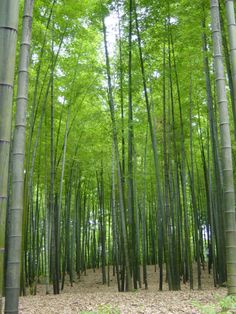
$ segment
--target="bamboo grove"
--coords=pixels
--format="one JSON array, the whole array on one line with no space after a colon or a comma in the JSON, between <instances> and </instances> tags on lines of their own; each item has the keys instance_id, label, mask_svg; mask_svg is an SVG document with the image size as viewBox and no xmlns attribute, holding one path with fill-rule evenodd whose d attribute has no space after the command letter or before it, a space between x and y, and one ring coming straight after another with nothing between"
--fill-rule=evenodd
<instances>
[{"instance_id":1,"label":"bamboo grove","mask_svg":"<svg viewBox=\"0 0 236 314\"><path fill-rule=\"evenodd\" d=\"M1 0L0 5L0 261L1 298L6 295L5 313L18 313L18 294L25 294L28 289L34 295L38 284L45 284L45 292L49 293L51 284L56 295L61 292L67 279L72 286L89 269L101 269L102 282L109 285L112 276L116 276L118 291L128 291L143 287L148 288L147 265L155 265L158 287L161 291L166 280L170 290L180 290L182 284L189 283L190 289L202 287L201 272L205 267L212 273L214 286L227 284L229 294L236 294L236 238L234 181L236 125L236 32L234 2L220 0L179 1L121 0L108 1L84 0L25 1Z\"/></svg>"}]
</instances>

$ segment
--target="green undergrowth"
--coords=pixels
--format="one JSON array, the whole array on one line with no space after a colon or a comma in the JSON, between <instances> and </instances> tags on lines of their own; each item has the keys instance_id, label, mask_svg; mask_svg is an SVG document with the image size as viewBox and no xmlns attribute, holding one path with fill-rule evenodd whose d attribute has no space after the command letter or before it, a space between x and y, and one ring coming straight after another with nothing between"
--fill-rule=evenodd
<instances>
[{"instance_id":1,"label":"green undergrowth","mask_svg":"<svg viewBox=\"0 0 236 314\"><path fill-rule=\"evenodd\" d=\"M98 307L97 311L85 311L79 313L81 314L119 314L121 313L120 310L115 308L108 304L106 305L102 305Z\"/></svg>"},{"instance_id":2,"label":"green undergrowth","mask_svg":"<svg viewBox=\"0 0 236 314\"><path fill-rule=\"evenodd\" d=\"M218 303L210 303L206 305L204 305L198 302L193 302L193 305L203 314L236 314L236 296L227 296L225 297L217 302Z\"/></svg>"}]
</instances>

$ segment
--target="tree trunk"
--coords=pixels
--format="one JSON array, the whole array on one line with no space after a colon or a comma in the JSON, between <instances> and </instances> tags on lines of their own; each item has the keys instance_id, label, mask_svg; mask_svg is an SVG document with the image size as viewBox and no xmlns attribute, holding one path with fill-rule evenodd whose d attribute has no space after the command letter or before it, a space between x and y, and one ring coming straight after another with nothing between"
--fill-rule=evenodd
<instances>
[{"instance_id":1,"label":"tree trunk","mask_svg":"<svg viewBox=\"0 0 236 314\"><path fill-rule=\"evenodd\" d=\"M18 20L19 0L2 0L0 3L0 179L1 177L0 184L0 313L2 310L2 304L4 269L5 236L6 211L8 194L7 196L8 179L9 157L11 130L12 106L14 72L15 66L16 43L17 35Z\"/></svg>"},{"instance_id":2,"label":"tree trunk","mask_svg":"<svg viewBox=\"0 0 236 314\"><path fill-rule=\"evenodd\" d=\"M232 295L236 295L236 232L235 209L235 198L232 162L232 153L230 131L229 124L228 107L225 84L224 69L221 44L222 40L221 35L218 0L211 0L211 13L212 35L213 40L214 62L215 73L216 89L218 101L218 105L220 124L221 143L223 172L224 194L224 210L225 226L226 248L227 283L228 290L228 294Z\"/></svg>"},{"instance_id":3,"label":"tree trunk","mask_svg":"<svg viewBox=\"0 0 236 314\"><path fill-rule=\"evenodd\" d=\"M232 74L233 94L233 106L232 111L233 109L234 124L235 122L234 127L235 131L234 132L236 138L236 107L235 109L236 103L236 27L235 18L234 1L232 0L227 0L225 1L226 9L226 13L228 29L229 37L230 53L230 57L232 70Z\"/></svg>"},{"instance_id":4,"label":"tree trunk","mask_svg":"<svg viewBox=\"0 0 236 314\"><path fill-rule=\"evenodd\" d=\"M103 20L103 27L104 41L105 51L106 65L108 85L108 91L110 111L112 124L113 140L114 144L117 167L118 184L119 198L121 218L121 224L122 234L124 249L124 262L126 270L126 288L128 292L131 288L130 270L128 250L128 244L126 224L125 215L124 201L123 192L122 175L120 163L118 143L117 135L117 131L115 117L114 101L113 97L111 80L110 69L110 65L107 45L106 34L106 29L104 19Z\"/></svg>"}]
</instances>

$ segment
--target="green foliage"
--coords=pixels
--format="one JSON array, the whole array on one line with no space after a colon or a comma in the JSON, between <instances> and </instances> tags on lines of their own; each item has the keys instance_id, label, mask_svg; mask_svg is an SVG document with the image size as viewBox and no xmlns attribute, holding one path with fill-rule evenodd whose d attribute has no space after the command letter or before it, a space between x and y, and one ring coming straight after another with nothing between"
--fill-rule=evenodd
<instances>
[{"instance_id":1,"label":"green foliage","mask_svg":"<svg viewBox=\"0 0 236 314\"><path fill-rule=\"evenodd\" d=\"M80 314L90 314L88 313L97 314L120 314L120 310L115 308L108 304L104 305L101 305L99 306L97 311L88 311L80 312Z\"/></svg>"},{"instance_id":2,"label":"green foliage","mask_svg":"<svg viewBox=\"0 0 236 314\"><path fill-rule=\"evenodd\" d=\"M226 297L220 301L220 305L223 312L221 313L227 313L227 311L232 311L230 312L236 313L236 296L228 296Z\"/></svg>"},{"instance_id":3,"label":"green foliage","mask_svg":"<svg viewBox=\"0 0 236 314\"><path fill-rule=\"evenodd\" d=\"M197 308L199 309L202 314L217 314L215 313L222 314L229 314L236 313L236 296L227 296L225 297L216 303L212 303L205 305L202 304L198 302L193 302L193 305Z\"/></svg>"},{"instance_id":4,"label":"green foliage","mask_svg":"<svg viewBox=\"0 0 236 314\"><path fill-rule=\"evenodd\" d=\"M112 126L110 116L107 91L107 81L102 28L102 16L112 20L107 29L108 47L113 51L110 55L112 90L114 99L119 155L123 157L122 163L124 198L128 235L132 235L132 218L137 228L137 259L141 260L141 254L147 254L148 263L157 264L159 241L163 241L167 259L172 258L171 249L176 249L179 267L183 269L186 259L191 264L193 259L190 255L196 252L197 235L202 235L202 228L215 229L223 220L220 215L215 227L211 225L210 211L215 212L220 201L217 197L219 185L213 169L219 169L214 163L209 129L208 112L202 50L202 32L206 32L212 89L214 91L209 10L205 9L206 27L202 30L203 9L201 5L190 0L160 1L143 0L137 1L137 9L148 94L151 110L151 117L155 130L160 171L160 188L164 202L163 218L158 209L159 196L157 196L152 144L150 136L140 63L139 48L134 18L132 36L132 88L134 144L133 171L136 216L128 215L128 144L128 91L129 83L128 63L129 59L128 36L128 1L94 0L47 1L39 0L35 2L29 89L29 101L27 119L26 179L25 208L25 254L30 257L25 261L26 281L35 281L34 271L44 276L46 271L41 265L50 253L44 246L50 247L48 232L53 221L48 212L50 188L50 174L54 172L54 194L60 201L58 229L60 233L61 243L59 255L60 263L64 264L67 246L71 252L66 261L72 269L83 268L82 262L88 267L97 262L99 255L95 248L100 247L101 207L98 190L98 175L102 168L104 179L104 203L106 243L109 261L113 262L113 220L111 213ZM114 203L117 214L118 247L123 248L118 195L117 169L114 169ZM223 260L218 254L224 247L218 248L223 238L220 230L214 234L214 249L216 260ZM54 139L54 170L50 164L51 137L53 133ZM160 221L170 234L169 242L162 238ZM116 313L113 308L102 309L99 313ZM197 214L194 219L192 201L194 197L196 204ZM202 252L206 249L206 243L199 238ZM215 104L213 108L216 125L218 118ZM142 210L145 224L140 222ZM165 105L165 137L164 132L164 101ZM53 90L50 85L53 71ZM51 117L51 104L55 111ZM118 31L118 6L120 34ZM207 162L203 167L203 156ZM108 237L111 243L108 251ZM193 160L189 157L192 149ZM191 243L184 242L189 237ZM167 147L164 153L164 140ZM108 231L108 218L111 225ZM65 140L67 144L64 157ZM189 257L184 256L189 250ZM119 257L122 262L122 251ZM198 229L194 236L194 228Z\"/></svg>"},{"instance_id":5,"label":"green foliage","mask_svg":"<svg viewBox=\"0 0 236 314\"><path fill-rule=\"evenodd\" d=\"M120 314L120 310L115 308L108 304L104 305L102 305L98 307L98 314Z\"/></svg>"},{"instance_id":6,"label":"green foliage","mask_svg":"<svg viewBox=\"0 0 236 314\"><path fill-rule=\"evenodd\" d=\"M215 314L217 313L215 304L209 304L205 305L204 303L204 305L199 303L200 302L192 302L193 305L203 314Z\"/></svg>"}]
</instances>

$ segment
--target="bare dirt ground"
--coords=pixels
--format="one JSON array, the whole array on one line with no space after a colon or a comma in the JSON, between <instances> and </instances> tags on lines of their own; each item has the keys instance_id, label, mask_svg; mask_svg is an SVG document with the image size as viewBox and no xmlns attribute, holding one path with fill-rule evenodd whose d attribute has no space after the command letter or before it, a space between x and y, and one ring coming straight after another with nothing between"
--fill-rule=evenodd
<instances>
[{"instance_id":1,"label":"bare dirt ground","mask_svg":"<svg viewBox=\"0 0 236 314\"><path fill-rule=\"evenodd\" d=\"M208 275L206 270L202 274L202 290L198 291L197 287L191 292L188 285L182 285L181 291L169 291L166 283L163 292L158 291L158 272L154 272L154 266L148 266L148 291L143 288L133 292L128 292L121 293L117 292L117 287L115 277L111 276L110 288L106 285L102 285L101 270L96 270L95 274L92 270L88 270L86 275L82 275L80 280L74 283L72 288L68 282L66 285L63 292L59 295L54 296L53 294L45 295L45 286L42 285L38 286L38 294L34 296L20 297L19 314L59 314L92 313L107 314L130 313L145 313L176 314L180 313L197 314L201 313L195 304L208 304L212 303L216 304L219 300L226 295L226 288L214 288L213 285L212 277Z\"/></svg>"}]
</instances>

